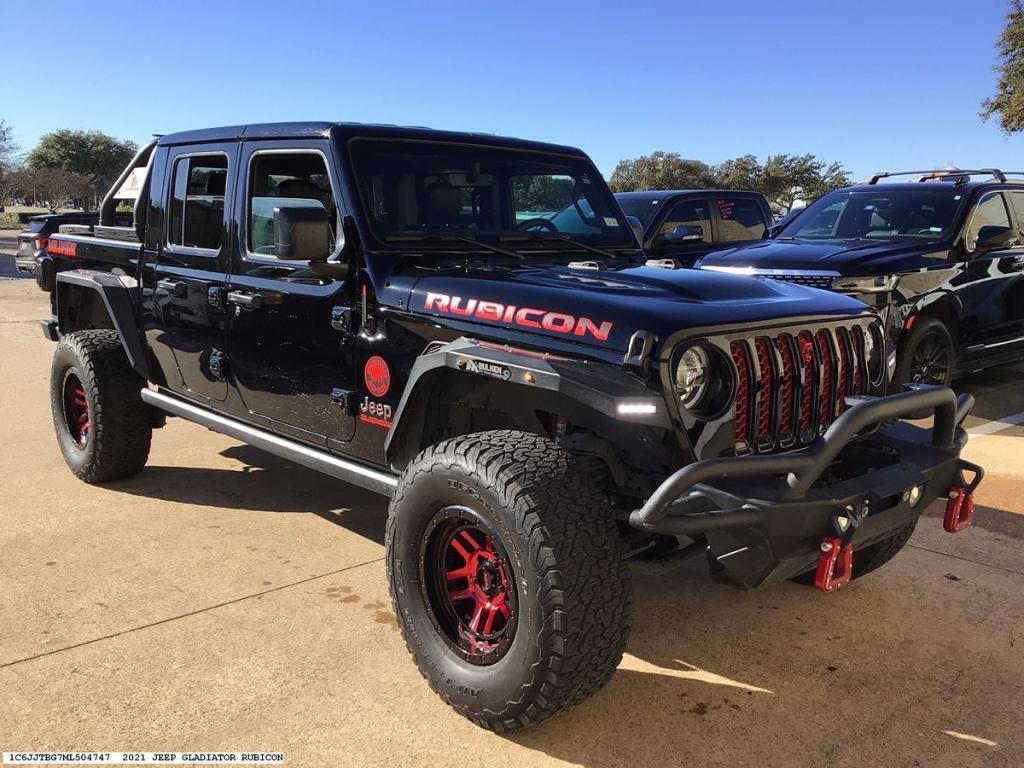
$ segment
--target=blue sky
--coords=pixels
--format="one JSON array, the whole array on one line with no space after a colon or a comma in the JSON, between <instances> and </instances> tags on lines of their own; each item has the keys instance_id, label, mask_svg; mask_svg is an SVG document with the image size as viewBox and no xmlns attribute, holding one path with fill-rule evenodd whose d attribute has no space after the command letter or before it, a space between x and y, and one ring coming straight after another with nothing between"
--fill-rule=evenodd
<instances>
[{"instance_id":1,"label":"blue sky","mask_svg":"<svg viewBox=\"0 0 1024 768\"><path fill-rule=\"evenodd\" d=\"M497 133L581 146L608 176L618 160L661 149L713 163L736 155L809 152L843 162L857 180L876 170L940 165L1024 167L1024 137L1008 138L978 117L979 104L994 88L995 47L1008 0L923 0L659 2L575 2L571 0L496 2L224 2L187 0L99 6L83 2L9 3L3 8L5 73L0 84L0 117L10 123L21 146L29 150L43 133L58 128L95 129L140 142L153 133L224 124L313 119L385 122Z\"/></svg>"}]
</instances>

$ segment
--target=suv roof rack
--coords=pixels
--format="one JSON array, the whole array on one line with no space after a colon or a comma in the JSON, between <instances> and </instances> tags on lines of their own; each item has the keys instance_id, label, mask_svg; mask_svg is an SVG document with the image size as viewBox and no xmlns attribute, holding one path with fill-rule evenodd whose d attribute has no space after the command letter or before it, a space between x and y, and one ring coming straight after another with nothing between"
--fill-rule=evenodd
<instances>
[{"instance_id":1,"label":"suv roof rack","mask_svg":"<svg viewBox=\"0 0 1024 768\"><path fill-rule=\"evenodd\" d=\"M873 174L866 183L870 185L878 184L879 179L896 176L919 176L918 181L933 181L948 178L959 184L967 183L970 176L979 175L991 176L998 182L1003 183L1007 181L1007 175L1024 176L1024 172L1005 172L995 168L971 169L943 168L945 169L917 170L894 172L881 172Z\"/></svg>"}]
</instances>

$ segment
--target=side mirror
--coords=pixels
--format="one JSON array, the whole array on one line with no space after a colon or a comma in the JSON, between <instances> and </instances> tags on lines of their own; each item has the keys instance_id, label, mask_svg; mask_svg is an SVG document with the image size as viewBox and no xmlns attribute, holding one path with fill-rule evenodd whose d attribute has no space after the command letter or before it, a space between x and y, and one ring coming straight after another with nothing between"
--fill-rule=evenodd
<instances>
[{"instance_id":1,"label":"side mirror","mask_svg":"<svg viewBox=\"0 0 1024 768\"><path fill-rule=\"evenodd\" d=\"M273 214L275 245L275 257L284 260L319 262L325 262L330 255L330 232L328 215L324 206L312 202L308 205L303 205L275 207Z\"/></svg>"},{"instance_id":2,"label":"side mirror","mask_svg":"<svg viewBox=\"0 0 1024 768\"><path fill-rule=\"evenodd\" d=\"M974 250L978 252L994 250L1008 246L1013 238L1013 230L1009 227L994 225L987 225L982 227L979 231Z\"/></svg>"},{"instance_id":3,"label":"side mirror","mask_svg":"<svg viewBox=\"0 0 1024 768\"><path fill-rule=\"evenodd\" d=\"M693 225L679 224L671 232L658 235L655 239L655 244L661 246L697 242L704 242L703 228L699 225Z\"/></svg>"}]
</instances>

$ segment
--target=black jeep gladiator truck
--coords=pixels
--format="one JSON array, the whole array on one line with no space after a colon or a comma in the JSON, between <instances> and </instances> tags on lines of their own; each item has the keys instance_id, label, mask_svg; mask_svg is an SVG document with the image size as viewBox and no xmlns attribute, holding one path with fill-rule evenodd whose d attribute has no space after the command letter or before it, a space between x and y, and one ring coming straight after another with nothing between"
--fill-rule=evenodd
<instances>
[{"instance_id":1,"label":"black jeep gladiator truck","mask_svg":"<svg viewBox=\"0 0 1024 768\"><path fill-rule=\"evenodd\" d=\"M355 124L297 123L220 128L167 135L143 147L124 174L147 169L132 228L114 226L110 196L92 233L53 235L47 249L93 266L56 274L56 316L42 325L56 347L52 371L52 411L60 448L73 473L90 484L124 478L144 469L154 428L171 414L390 497L386 534L386 568L396 617L419 670L446 702L481 726L502 730L528 725L586 699L609 679L621 658L630 625L630 578L623 552L685 535L706 550L712 567L746 588L797 577L829 592L885 563L905 544L926 506L947 496L947 529L967 526L981 470L960 459L971 398L937 386L886 396L886 354L881 322L861 301L811 288L649 262L595 165L578 149L478 134ZM577 212L571 235L535 216L539 188L550 205L553 188ZM924 408L935 414L929 429L899 422L901 415Z\"/></svg>"},{"instance_id":2,"label":"black jeep gladiator truck","mask_svg":"<svg viewBox=\"0 0 1024 768\"><path fill-rule=\"evenodd\" d=\"M998 169L970 170L946 169L875 174L867 183L834 191L813 202L768 240L712 254L699 261L703 269L734 271L829 289L857 297L880 313L885 323L886 339L898 349L891 378L898 385L909 382L948 386L956 375L1024 359L1024 177L1024 173L1003 172ZM913 176L915 181L880 183L885 178Z\"/></svg>"}]
</instances>

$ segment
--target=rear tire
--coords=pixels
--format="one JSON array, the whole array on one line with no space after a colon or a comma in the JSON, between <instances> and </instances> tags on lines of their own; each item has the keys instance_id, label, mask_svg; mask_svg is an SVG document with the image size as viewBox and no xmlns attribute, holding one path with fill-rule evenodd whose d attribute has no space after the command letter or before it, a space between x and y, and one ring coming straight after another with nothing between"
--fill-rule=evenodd
<instances>
[{"instance_id":1,"label":"rear tire","mask_svg":"<svg viewBox=\"0 0 1024 768\"><path fill-rule=\"evenodd\" d=\"M422 675L444 701L478 725L498 732L536 723L585 700L608 681L621 659L629 630L629 574L615 519L591 472L547 438L528 433L504 430L478 433L448 440L426 449L404 470L390 508L385 541L389 587L402 635ZM476 616L496 614L493 622ZM510 610L494 611L498 603Z\"/></svg>"},{"instance_id":2,"label":"rear tire","mask_svg":"<svg viewBox=\"0 0 1024 768\"><path fill-rule=\"evenodd\" d=\"M145 466L150 448L153 419L151 409L142 401L140 393L146 382L131 367L116 331L99 329L73 332L63 337L57 345L51 370L51 409L59 447L71 471L86 483L100 483L135 475Z\"/></svg>"}]
</instances>

